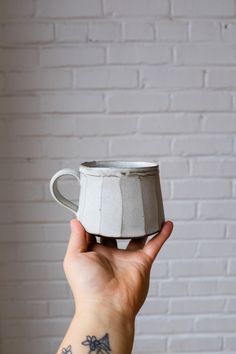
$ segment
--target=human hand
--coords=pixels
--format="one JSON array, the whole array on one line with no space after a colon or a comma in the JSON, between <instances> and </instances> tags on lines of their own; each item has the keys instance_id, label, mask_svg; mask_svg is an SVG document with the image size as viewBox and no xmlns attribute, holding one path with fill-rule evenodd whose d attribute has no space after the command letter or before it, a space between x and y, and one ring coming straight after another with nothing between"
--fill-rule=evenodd
<instances>
[{"instance_id":1,"label":"human hand","mask_svg":"<svg viewBox=\"0 0 236 354\"><path fill-rule=\"evenodd\" d=\"M111 307L123 315L134 318L145 301L148 291L151 266L161 248L172 232L173 224L171 221L167 221L163 226L160 233L156 235L145 244L147 237L130 240L127 249L118 249L116 240L112 238L102 238L102 243L97 243L95 237L87 233L80 222L73 218L70 223L71 227L71 235L64 261L64 270L72 291L75 300L76 312L80 312L86 309L96 308Z\"/></svg>"}]
</instances>

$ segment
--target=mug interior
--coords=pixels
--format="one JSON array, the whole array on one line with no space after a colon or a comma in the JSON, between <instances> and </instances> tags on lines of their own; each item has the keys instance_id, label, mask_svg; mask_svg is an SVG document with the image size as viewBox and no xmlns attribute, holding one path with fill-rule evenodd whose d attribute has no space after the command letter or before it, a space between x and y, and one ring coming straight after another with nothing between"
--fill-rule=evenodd
<instances>
[{"instance_id":1,"label":"mug interior","mask_svg":"<svg viewBox=\"0 0 236 354\"><path fill-rule=\"evenodd\" d=\"M132 161L112 160L101 160L99 161L90 161L82 163L81 166L87 167L95 169L99 168L100 169L107 169L105 168L114 169L119 169L117 170L124 169L142 169L157 168L158 166L156 163L140 161Z\"/></svg>"}]
</instances>

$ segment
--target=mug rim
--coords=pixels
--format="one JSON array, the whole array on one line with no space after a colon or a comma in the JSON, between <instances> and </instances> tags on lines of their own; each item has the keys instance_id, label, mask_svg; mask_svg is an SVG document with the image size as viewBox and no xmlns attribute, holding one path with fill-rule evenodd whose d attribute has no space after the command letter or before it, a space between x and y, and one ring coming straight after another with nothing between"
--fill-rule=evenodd
<instances>
[{"instance_id":1,"label":"mug rim","mask_svg":"<svg viewBox=\"0 0 236 354\"><path fill-rule=\"evenodd\" d=\"M87 161L83 162L80 166L80 172L84 172L90 174L90 173L95 174L99 174L100 175L104 173L111 173L109 174L122 173L124 174L156 172L159 167L158 163L146 161L140 161L118 160L93 160L91 161Z\"/></svg>"}]
</instances>

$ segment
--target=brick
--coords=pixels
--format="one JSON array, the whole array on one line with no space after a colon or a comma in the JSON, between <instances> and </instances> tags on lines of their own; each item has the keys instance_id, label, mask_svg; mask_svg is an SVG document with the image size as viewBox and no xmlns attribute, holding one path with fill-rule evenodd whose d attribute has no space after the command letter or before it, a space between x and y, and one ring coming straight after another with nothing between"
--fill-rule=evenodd
<instances>
[{"instance_id":1,"label":"brick","mask_svg":"<svg viewBox=\"0 0 236 354\"><path fill-rule=\"evenodd\" d=\"M236 299L234 298L230 298L228 301L226 308L226 312L231 313L236 313ZM236 341L235 344L236 345ZM236 346L234 347L236 348Z\"/></svg>"},{"instance_id":2,"label":"brick","mask_svg":"<svg viewBox=\"0 0 236 354\"><path fill-rule=\"evenodd\" d=\"M192 171L191 175L196 176L209 176L207 177L216 176L214 177L223 176L232 177L236 176L236 167L235 163L236 163L235 159L231 158L226 158L223 160L212 158L205 158L205 159L193 161L192 167ZM227 129L226 124L225 127Z\"/></svg>"},{"instance_id":3,"label":"brick","mask_svg":"<svg viewBox=\"0 0 236 354\"><path fill-rule=\"evenodd\" d=\"M163 280L160 284L159 288L158 295L162 297L178 297L187 296L188 294L188 286L189 282L185 280Z\"/></svg>"},{"instance_id":4,"label":"brick","mask_svg":"<svg viewBox=\"0 0 236 354\"><path fill-rule=\"evenodd\" d=\"M4 19L14 17L20 17L18 18L27 17L31 17L34 13L34 1L32 0L22 0L19 4L19 1L15 0L10 0L8 1L1 1L0 6L0 17Z\"/></svg>"},{"instance_id":5,"label":"brick","mask_svg":"<svg viewBox=\"0 0 236 354\"><path fill-rule=\"evenodd\" d=\"M215 280L209 279L205 280L201 279L197 279L195 280L191 280L189 283L189 291L190 295L198 296L209 295L215 295L216 293L217 285L217 281Z\"/></svg>"},{"instance_id":6,"label":"brick","mask_svg":"<svg viewBox=\"0 0 236 354\"><path fill-rule=\"evenodd\" d=\"M88 27L87 23L82 23L66 22L64 23L56 23L56 41L59 42L86 42L88 38Z\"/></svg>"},{"instance_id":7,"label":"brick","mask_svg":"<svg viewBox=\"0 0 236 354\"><path fill-rule=\"evenodd\" d=\"M236 41L235 37L236 35L236 27L235 23L228 22L227 24L227 22L223 24L222 29L222 33L223 39L225 42L234 43L235 45Z\"/></svg>"},{"instance_id":8,"label":"brick","mask_svg":"<svg viewBox=\"0 0 236 354\"><path fill-rule=\"evenodd\" d=\"M162 278L164 278L168 276L168 264L167 262L162 260L156 259L153 263L152 265L151 272L151 279Z\"/></svg>"},{"instance_id":9,"label":"brick","mask_svg":"<svg viewBox=\"0 0 236 354\"><path fill-rule=\"evenodd\" d=\"M49 203L32 202L22 205L22 203L17 203L17 205L14 205L12 213L15 221L16 222L22 223L30 221L31 222L64 222L69 218L67 217L72 217L72 212L71 212L65 208L63 208L54 202Z\"/></svg>"},{"instance_id":10,"label":"brick","mask_svg":"<svg viewBox=\"0 0 236 354\"><path fill-rule=\"evenodd\" d=\"M169 347L171 351L180 352L180 353L187 352L189 353L190 351L202 353L205 351L209 352L210 351L220 351L222 347L222 338L213 336L206 336L208 335L202 336L197 335L199 336L194 335L196 336L190 336L186 337L186 336L175 338L171 338L170 340Z\"/></svg>"},{"instance_id":11,"label":"brick","mask_svg":"<svg viewBox=\"0 0 236 354\"><path fill-rule=\"evenodd\" d=\"M142 116L139 121L139 130L143 133L151 133L155 134L170 133L188 133L195 132L199 131L200 127L200 116L192 114L175 114L165 113L163 114L158 114L146 116Z\"/></svg>"},{"instance_id":12,"label":"brick","mask_svg":"<svg viewBox=\"0 0 236 354\"><path fill-rule=\"evenodd\" d=\"M3 74L0 74L0 90L3 90L5 86L5 78Z\"/></svg>"},{"instance_id":13,"label":"brick","mask_svg":"<svg viewBox=\"0 0 236 354\"><path fill-rule=\"evenodd\" d=\"M121 26L119 23L111 22L107 22L101 23L103 22L99 22L97 23L91 23L89 26L89 37L88 35L89 40L94 41L109 41L107 42L117 41L121 40Z\"/></svg>"},{"instance_id":14,"label":"brick","mask_svg":"<svg viewBox=\"0 0 236 354\"><path fill-rule=\"evenodd\" d=\"M107 152L107 141L102 138L98 138L86 138L82 139L76 138L68 138L63 141L63 145L61 138L52 138L44 139L43 144L44 153L46 157L53 158L69 158L83 156L87 156L93 157L93 155L99 157L105 157Z\"/></svg>"},{"instance_id":15,"label":"brick","mask_svg":"<svg viewBox=\"0 0 236 354\"><path fill-rule=\"evenodd\" d=\"M36 15L37 17L50 18L77 18L82 17L80 18L87 17L98 17L102 15L102 9L100 0L68 0L66 6L63 0L37 0Z\"/></svg>"},{"instance_id":16,"label":"brick","mask_svg":"<svg viewBox=\"0 0 236 354\"><path fill-rule=\"evenodd\" d=\"M169 218L173 220L191 220L195 218L196 208L194 203L192 202L186 202L180 201L182 202L170 201L166 201L165 204L165 214L167 219Z\"/></svg>"},{"instance_id":17,"label":"brick","mask_svg":"<svg viewBox=\"0 0 236 354\"><path fill-rule=\"evenodd\" d=\"M39 159L35 160L30 159L28 160L14 161L14 164L11 164L10 167L11 175L16 177L13 177L18 180L47 180L48 182L48 178L54 174L55 172L61 168L61 164L60 161L56 160ZM30 152L32 148L34 144L30 147ZM26 150L27 152L27 147Z\"/></svg>"},{"instance_id":18,"label":"brick","mask_svg":"<svg viewBox=\"0 0 236 354\"><path fill-rule=\"evenodd\" d=\"M169 160L165 158L163 161L160 161L160 168L161 176L164 178L184 177L185 177L189 175L189 168L188 161L184 159L183 160L181 159L176 158L173 160ZM168 128L169 130L169 125Z\"/></svg>"},{"instance_id":19,"label":"brick","mask_svg":"<svg viewBox=\"0 0 236 354\"><path fill-rule=\"evenodd\" d=\"M1 281L46 281L65 280L65 276L64 273L61 258L59 262L34 262L36 261L30 262L23 262L5 263L1 266L0 273L0 277Z\"/></svg>"},{"instance_id":20,"label":"brick","mask_svg":"<svg viewBox=\"0 0 236 354\"><path fill-rule=\"evenodd\" d=\"M209 87L216 88L235 89L236 87L236 70L221 70L217 69L217 70L212 69L208 71L208 75L207 86Z\"/></svg>"},{"instance_id":21,"label":"brick","mask_svg":"<svg viewBox=\"0 0 236 354\"><path fill-rule=\"evenodd\" d=\"M202 64L217 65L226 64L224 65L230 64L235 65L235 54L233 46L225 44L215 44L214 42L210 44L199 43L189 44L188 45L182 44L176 46L176 64L183 64L198 65Z\"/></svg>"},{"instance_id":22,"label":"brick","mask_svg":"<svg viewBox=\"0 0 236 354\"><path fill-rule=\"evenodd\" d=\"M224 349L231 350L235 350L236 348L236 340L235 335L231 336L228 336L224 338Z\"/></svg>"},{"instance_id":23,"label":"brick","mask_svg":"<svg viewBox=\"0 0 236 354\"><path fill-rule=\"evenodd\" d=\"M226 225L221 221L207 222L200 221L198 220L199 221L187 222L176 222L174 228L174 239L194 239L199 240L212 239L216 240L217 239L221 239L225 237L225 231Z\"/></svg>"},{"instance_id":24,"label":"brick","mask_svg":"<svg viewBox=\"0 0 236 354\"><path fill-rule=\"evenodd\" d=\"M62 70L37 70L39 71L27 72L19 72L9 73L7 76L7 88L10 90L17 90L21 91L26 90L38 90L65 89L72 88L72 74L70 71Z\"/></svg>"},{"instance_id":25,"label":"brick","mask_svg":"<svg viewBox=\"0 0 236 354\"><path fill-rule=\"evenodd\" d=\"M51 299L53 300L60 299L64 299L68 298L69 291L68 284L64 281L56 281L40 282L31 281L27 282L19 282L9 283L8 285L4 285L3 288L5 292L5 296L9 296L15 300L38 300L42 301L45 300L47 301ZM9 300L7 299L3 297L4 300ZM2 300L2 295L1 298Z\"/></svg>"},{"instance_id":26,"label":"brick","mask_svg":"<svg viewBox=\"0 0 236 354\"><path fill-rule=\"evenodd\" d=\"M76 129L75 131L77 136L87 136L124 135L131 134L136 132L137 122L137 118L132 116L127 116L121 115L109 116L107 113L106 116L102 115L88 115L85 117L81 116L76 119ZM52 125L54 124L52 121Z\"/></svg>"},{"instance_id":27,"label":"brick","mask_svg":"<svg viewBox=\"0 0 236 354\"><path fill-rule=\"evenodd\" d=\"M216 22L208 21L203 21L199 20L201 21L192 21L190 24L190 37L192 41L216 41L220 39L220 24Z\"/></svg>"},{"instance_id":28,"label":"brick","mask_svg":"<svg viewBox=\"0 0 236 354\"><path fill-rule=\"evenodd\" d=\"M135 339L133 348L134 352L135 353L139 354L144 353L147 351L149 353L154 353L153 350L155 350L155 353L164 353L166 349L166 338L154 336L152 336L146 335L148 336L141 335L137 335Z\"/></svg>"},{"instance_id":29,"label":"brick","mask_svg":"<svg viewBox=\"0 0 236 354\"><path fill-rule=\"evenodd\" d=\"M38 62L36 49L29 49L23 48L25 49L0 49L0 69L13 69L22 70L35 68Z\"/></svg>"},{"instance_id":30,"label":"brick","mask_svg":"<svg viewBox=\"0 0 236 354\"><path fill-rule=\"evenodd\" d=\"M13 23L9 23L4 26L4 30L3 35L4 40L9 43L36 43L49 42L53 41L54 37L54 28L52 24L42 23L19 23L15 24Z\"/></svg>"},{"instance_id":31,"label":"brick","mask_svg":"<svg viewBox=\"0 0 236 354\"><path fill-rule=\"evenodd\" d=\"M195 92L173 93L171 101L171 110L176 111L205 112L214 111L212 112L223 111L227 111L231 110L231 98L229 94L220 93L216 92L201 92L197 91L199 92Z\"/></svg>"},{"instance_id":32,"label":"brick","mask_svg":"<svg viewBox=\"0 0 236 354\"><path fill-rule=\"evenodd\" d=\"M57 136L72 136L76 134L76 117L73 115L68 115L62 114L64 115L46 116L45 115L45 119L43 122L43 131L45 135L52 134L50 135Z\"/></svg>"},{"instance_id":33,"label":"brick","mask_svg":"<svg viewBox=\"0 0 236 354\"><path fill-rule=\"evenodd\" d=\"M73 67L94 65L98 64L103 64L105 60L105 53L103 48L95 47L72 47L74 46L66 47L62 47L59 46L55 47L41 48L40 51L40 65L43 67Z\"/></svg>"},{"instance_id":34,"label":"brick","mask_svg":"<svg viewBox=\"0 0 236 354\"><path fill-rule=\"evenodd\" d=\"M173 314L196 314L215 313L219 313L223 312L225 304L225 299L201 298L193 299L195 298L188 299L184 298L182 299L172 299L170 303L170 313Z\"/></svg>"},{"instance_id":35,"label":"brick","mask_svg":"<svg viewBox=\"0 0 236 354\"><path fill-rule=\"evenodd\" d=\"M71 300L59 300L55 301L50 301L49 304L49 317L72 317L74 314L74 302Z\"/></svg>"},{"instance_id":36,"label":"brick","mask_svg":"<svg viewBox=\"0 0 236 354\"><path fill-rule=\"evenodd\" d=\"M190 180L174 181L172 186L173 190L173 199L193 199L214 198L219 198L230 197L232 193L232 187L230 181L220 180L200 180L194 179L196 180Z\"/></svg>"},{"instance_id":37,"label":"brick","mask_svg":"<svg viewBox=\"0 0 236 354\"><path fill-rule=\"evenodd\" d=\"M70 229L68 221L67 220L65 224L60 223L60 224L55 223L50 223L44 226L44 241L47 242L64 242L64 243L68 242L69 237L70 233Z\"/></svg>"},{"instance_id":38,"label":"brick","mask_svg":"<svg viewBox=\"0 0 236 354\"><path fill-rule=\"evenodd\" d=\"M0 203L0 222L6 224L13 223L14 221L13 213L13 209L12 205L10 205L6 203L2 203L1 205Z\"/></svg>"},{"instance_id":39,"label":"brick","mask_svg":"<svg viewBox=\"0 0 236 354\"><path fill-rule=\"evenodd\" d=\"M227 261L229 262L228 265L228 273L231 275L236 275L236 260L234 259Z\"/></svg>"},{"instance_id":40,"label":"brick","mask_svg":"<svg viewBox=\"0 0 236 354\"><path fill-rule=\"evenodd\" d=\"M236 284L235 282L236 278L234 277L230 278L220 279L218 280L217 289L217 293L223 295L236 295Z\"/></svg>"},{"instance_id":41,"label":"brick","mask_svg":"<svg viewBox=\"0 0 236 354\"><path fill-rule=\"evenodd\" d=\"M159 299L161 298L156 299L151 298L147 298L140 311L139 310L139 314L140 316L145 315L151 315L155 312L156 315L160 314L167 313L168 309L168 300L166 299Z\"/></svg>"},{"instance_id":42,"label":"brick","mask_svg":"<svg viewBox=\"0 0 236 354\"><path fill-rule=\"evenodd\" d=\"M30 319L20 320L22 319L12 321L12 320L5 321L4 327L1 323L1 330L3 334L5 339L11 337L24 337L26 332L29 338L34 337L36 332L38 337L54 337L58 336L59 337L61 333L65 332L69 324L69 320L63 319L50 319L35 319L34 320Z\"/></svg>"},{"instance_id":43,"label":"brick","mask_svg":"<svg viewBox=\"0 0 236 354\"><path fill-rule=\"evenodd\" d=\"M164 315L164 316L153 317L147 316L140 318L140 332L143 334L150 334L148 335L157 334L167 334L184 333L188 333L192 332L193 324L193 320L190 318L176 317L168 316Z\"/></svg>"},{"instance_id":44,"label":"brick","mask_svg":"<svg viewBox=\"0 0 236 354\"><path fill-rule=\"evenodd\" d=\"M188 39L188 23L186 22L180 22L169 20L167 21L158 21L157 28L158 34L157 36L159 40L168 41L184 41Z\"/></svg>"},{"instance_id":45,"label":"brick","mask_svg":"<svg viewBox=\"0 0 236 354\"><path fill-rule=\"evenodd\" d=\"M181 260L172 261L171 264L171 275L174 277L191 277L212 276L216 276L225 275L226 273L226 264L224 260L218 260L220 259L214 260L206 260L200 259L202 260L185 260L179 261Z\"/></svg>"},{"instance_id":46,"label":"brick","mask_svg":"<svg viewBox=\"0 0 236 354\"><path fill-rule=\"evenodd\" d=\"M35 96L28 95L28 96L24 95L26 96L21 95L23 96L1 96L0 99L0 114L30 114L39 113L40 107L39 101L39 97Z\"/></svg>"},{"instance_id":47,"label":"brick","mask_svg":"<svg viewBox=\"0 0 236 354\"><path fill-rule=\"evenodd\" d=\"M50 243L50 244L43 243L39 244L35 243L31 244L30 243L22 245L17 245L16 250L16 257L18 261L61 261L64 257L66 250L66 244L61 243L59 244Z\"/></svg>"},{"instance_id":48,"label":"brick","mask_svg":"<svg viewBox=\"0 0 236 354\"><path fill-rule=\"evenodd\" d=\"M152 24L151 23L136 21L134 22L129 22L125 23L124 30L124 39L128 41L152 41L154 38L154 28Z\"/></svg>"},{"instance_id":49,"label":"brick","mask_svg":"<svg viewBox=\"0 0 236 354\"><path fill-rule=\"evenodd\" d=\"M9 182L9 181L5 183L1 183L0 195L0 199L2 202L9 201L38 201L43 199L43 188L42 184L29 182L24 183L26 182L21 183L17 182Z\"/></svg>"},{"instance_id":50,"label":"brick","mask_svg":"<svg viewBox=\"0 0 236 354\"><path fill-rule=\"evenodd\" d=\"M121 45L116 45L108 47L108 63L115 64L163 64L169 63L171 60L171 50L169 46L162 44L143 45L137 44L119 44Z\"/></svg>"},{"instance_id":51,"label":"brick","mask_svg":"<svg viewBox=\"0 0 236 354\"><path fill-rule=\"evenodd\" d=\"M0 180L9 180L11 175L10 172L10 161L5 159L6 160L2 160L2 168L0 170ZM2 130L2 136L4 136L4 132Z\"/></svg>"},{"instance_id":52,"label":"brick","mask_svg":"<svg viewBox=\"0 0 236 354\"><path fill-rule=\"evenodd\" d=\"M164 0L132 0L128 1L122 0L118 1L114 0L105 0L105 15L114 16L118 17L121 16L144 17L142 16L160 16L167 15L169 11L168 1Z\"/></svg>"},{"instance_id":53,"label":"brick","mask_svg":"<svg viewBox=\"0 0 236 354\"><path fill-rule=\"evenodd\" d=\"M223 333L231 332L235 332L235 325L236 317L234 316L226 316L228 317L217 315L217 318L213 317L203 317L196 319L196 323L195 326L197 333L198 331L205 332L203 331L210 332L225 332Z\"/></svg>"},{"instance_id":54,"label":"brick","mask_svg":"<svg viewBox=\"0 0 236 354\"><path fill-rule=\"evenodd\" d=\"M232 200L224 201L223 199L222 201L208 202L200 202L199 205L199 217L203 219L235 219L236 217L236 202Z\"/></svg>"},{"instance_id":55,"label":"brick","mask_svg":"<svg viewBox=\"0 0 236 354\"><path fill-rule=\"evenodd\" d=\"M29 159L42 157L42 146L40 141L34 138L34 139L17 140L13 142L9 141L7 145L3 144L5 143L0 143L0 155L1 157L16 158L29 158Z\"/></svg>"},{"instance_id":56,"label":"brick","mask_svg":"<svg viewBox=\"0 0 236 354\"><path fill-rule=\"evenodd\" d=\"M229 154L232 150L232 141L227 137L220 137L202 136L198 137L194 136L195 137L183 137L175 138L173 142L173 153L178 155L187 156L201 155L220 154Z\"/></svg>"},{"instance_id":57,"label":"brick","mask_svg":"<svg viewBox=\"0 0 236 354\"><path fill-rule=\"evenodd\" d=\"M15 298L16 283L11 282L7 281L6 283L2 282L1 286L0 301L5 300L9 301L10 300L14 300Z\"/></svg>"},{"instance_id":58,"label":"brick","mask_svg":"<svg viewBox=\"0 0 236 354\"><path fill-rule=\"evenodd\" d=\"M172 240L170 240L160 251L158 255L159 259L163 259L184 258L192 258L196 254L197 248L197 242L191 241L178 241L176 242Z\"/></svg>"},{"instance_id":59,"label":"brick","mask_svg":"<svg viewBox=\"0 0 236 354\"><path fill-rule=\"evenodd\" d=\"M172 16L185 17L189 17L187 16L194 17L232 17L235 12L235 4L233 0L198 0L197 4L194 0L172 0Z\"/></svg>"},{"instance_id":60,"label":"brick","mask_svg":"<svg viewBox=\"0 0 236 354\"><path fill-rule=\"evenodd\" d=\"M61 94L60 92L56 94L47 94L41 95L40 100L40 104L41 112L50 113L63 113L94 112L104 112L104 101L102 93L72 93L68 94L68 93Z\"/></svg>"},{"instance_id":61,"label":"brick","mask_svg":"<svg viewBox=\"0 0 236 354\"><path fill-rule=\"evenodd\" d=\"M16 318L35 318L46 317L48 314L48 306L47 302L31 301L13 301L15 302L9 301L3 301L5 302L0 302L1 315L3 319Z\"/></svg>"},{"instance_id":62,"label":"brick","mask_svg":"<svg viewBox=\"0 0 236 354\"><path fill-rule=\"evenodd\" d=\"M0 135L1 137L6 136L7 132L7 125L5 120L0 120Z\"/></svg>"},{"instance_id":63,"label":"brick","mask_svg":"<svg viewBox=\"0 0 236 354\"><path fill-rule=\"evenodd\" d=\"M194 69L178 68L179 69L149 67L141 70L142 86L150 88L157 88L165 90L166 89L176 89L174 90L189 88L197 88L203 86L203 71L198 69Z\"/></svg>"},{"instance_id":64,"label":"brick","mask_svg":"<svg viewBox=\"0 0 236 354\"><path fill-rule=\"evenodd\" d=\"M15 248L11 248L13 247L9 244L3 244L1 245L0 254L0 261L1 263L14 261L16 258L16 252Z\"/></svg>"},{"instance_id":65,"label":"brick","mask_svg":"<svg viewBox=\"0 0 236 354\"><path fill-rule=\"evenodd\" d=\"M0 42L3 42L3 31L4 25L2 24L0 24Z\"/></svg>"},{"instance_id":66,"label":"brick","mask_svg":"<svg viewBox=\"0 0 236 354\"><path fill-rule=\"evenodd\" d=\"M227 233L227 237L230 238L236 238L236 224L229 222L228 221Z\"/></svg>"},{"instance_id":67,"label":"brick","mask_svg":"<svg viewBox=\"0 0 236 354\"><path fill-rule=\"evenodd\" d=\"M152 279L151 278L149 286L148 295L151 299L151 297L155 297L157 296L158 282L159 281L156 281Z\"/></svg>"},{"instance_id":68,"label":"brick","mask_svg":"<svg viewBox=\"0 0 236 354\"><path fill-rule=\"evenodd\" d=\"M171 198L171 185L170 181L162 181L161 184L162 196L164 200L166 200Z\"/></svg>"},{"instance_id":69,"label":"brick","mask_svg":"<svg viewBox=\"0 0 236 354\"><path fill-rule=\"evenodd\" d=\"M17 348L17 350L23 353L28 354L33 351L36 354L46 354L50 352L50 339L48 338L25 338L21 337L23 338L11 338L5 339L2 343L3 352L6 354L11 354L12 352L12 347Z\"/></svg>"},{"instance_id":70,"label":"brick","mask_svg":"<svg viewBox=\"0 0 236 354\"><path fill-rule=\"evenodd\" d=\"M37 351L40 347L40 350L41 354L46 354L50 352L50 338L30 338L22 337L20 338L12 338L4 339L2 342L2 349L5 354L11 354L12 352L12 347L17 348L17 349L25 354L31 354L32 352L37 353Z\"/></svg>"},{"instance_id":71,"label":"brick","mask_svg":"<svg viewBox=\"0 0 236 354\"><path fill-rule=\"evenodd\" d=\"M13 119L8 122L8 127L10 131L11 136L47 136L51 135L56 136L68 136L75 135L75 118L69 116L63 117L58 116L54 117L45 117L33 119L26 119L22 118Z\"/></svg>"},{"instance_id":72,"label":"brick","mask_svg":"<svg viewBox=\"0 0 236 354\"><path fill-rule=\"evenodd\" d=\"M157 137L151 138L134 138L130 137L128 138L115 138L111 141L110 152L110 156L134 156L139 154L144 156L151 155L163 155L168 154L170 148L169 144L169 140Z\"/></svg>"},{"instance_id":73,"label":"brick","mask_svg":"<svg viewBox=\"0 0 236 354\"><path fill-rule=\"evenodd\" d=\"M218 241L206 242L201 242L199 246L198 255L200 257L227 257L234 256L234 255L236 251L236 242L231 241L227 240L228 241L224 241L216 240Z\"/></svg>"},{"instance_id":74,"label":"brick","mask_svg":"<svg viewBox=\"0 0 236 354\"><path fill-rule=\"evenodd\" d=\"M1 242L15 243L16 241L21 243L34 242L67 242L69 233L69 223L64 224L60 223L55 225L53 223L47 224L40 224L31 223L27 222L27 224L23 224L1 225L0 229L1 233L0 234L0 238ZM31 275L33 277L33 271Z\"/></svg>"},{"instance_id":75,"label":"brick","mask_svg":"<svg viewBox=\"0 0 236 354\"><path fill-rule=\"evenodd\" d=\"M80 89L87 89L92 88L96 89L101 88L128 88L137 87L138 83L138 74L137 70L128 68L122 68L116 67L112 68L108 67L102 68L89 68L78 69L76 72L76 87Z\"/></svg>"},{"instance_id":76,"label":"brick","mask_svg":"<svg viewBox=\"0 0 236 354\"><path fill-rule=\"evenodd\" d=\"M118 93L114 94L110 94L108 98L108 106L109 112L118 113L129 112L127 113L134 112L156 112L163 111L167 110L168 106L168 95L163 93L155 93L157 94L149 93Z\"/></svg>"}]
</instances>

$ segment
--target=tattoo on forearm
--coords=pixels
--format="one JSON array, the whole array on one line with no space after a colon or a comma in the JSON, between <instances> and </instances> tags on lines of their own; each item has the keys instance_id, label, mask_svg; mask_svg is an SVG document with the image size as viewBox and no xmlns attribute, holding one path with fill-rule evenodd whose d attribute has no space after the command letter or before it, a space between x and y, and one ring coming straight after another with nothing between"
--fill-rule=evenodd
<instances>
[{"instance_id":1,"label":"tattoo on forearm","mask_svg":"<svg viewBox=\"0 0 236 354\"><path fill-rule=\"evenodd\" d=\"M72 354L72 348L70 344L67 348L63 348L62 351L62 353L60 354Z\"/></svg>"},{"instance_id":2,"label":"tattoo on forearm","mask_svg":"<svg viewBox=\"0 0 236 354\"><path fill-rule=\"evenodd\" d=\"M81 343L81 344L85 346L89 346L89 350L88 354L95 352L95 354L110 354L111 352L111 350L109 340L109 336L107 332L104 336L99 339L96 338L96 336L86 336L86 340Z\"/></svg>"}]
</instances>

